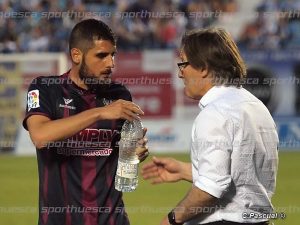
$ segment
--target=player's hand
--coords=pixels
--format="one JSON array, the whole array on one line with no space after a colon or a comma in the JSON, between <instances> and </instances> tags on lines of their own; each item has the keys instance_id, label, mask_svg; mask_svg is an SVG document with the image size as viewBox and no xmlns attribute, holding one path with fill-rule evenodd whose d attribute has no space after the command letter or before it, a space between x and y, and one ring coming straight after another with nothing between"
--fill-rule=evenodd
<instances>
[{"instance_id":1,"label":"player's hand","mask_svg":"<svg viewBox=\"0 0 300 225\"><path fill-rule=\"evenodd\" d=\"M142 175L145 180L149 180L150 179L152 184L157 184L167 182L176 182L182 179L182 162L179 161L172 158L163 158L153 157L151 162L148 163L143 166L141 171Z\"/></svg>"},{"instance_id":2,"label":"player's hand","mask_svg":"<svg viewBox=\"0 0 300 225\"><path fill-rule=\"evenodd\" d=\"M106 120L123 119L131 121L135 119L139 119L139 115L144 115L144 113L140 108L139 106L134 103L130 101L120 100L118 100L104 107L98 108L99 111L100 109L100 118Z\"/></svg>"},{"instance_id":3,"label":"player's hand","mask_svg":"<svg viewBox=\"0 0 300 225\"><path fill-rule=\"evenodd\" d=\"M147 132L147 128L143 128L143 138L138 141L138 145L137 145L138 147L136 149L136 154L137 154L140 161L141 162L143 161L148 157L149 153L148 148L146 144L147 144L148 140L145 136L146 132Z\"/></svg>"}]
</instances>

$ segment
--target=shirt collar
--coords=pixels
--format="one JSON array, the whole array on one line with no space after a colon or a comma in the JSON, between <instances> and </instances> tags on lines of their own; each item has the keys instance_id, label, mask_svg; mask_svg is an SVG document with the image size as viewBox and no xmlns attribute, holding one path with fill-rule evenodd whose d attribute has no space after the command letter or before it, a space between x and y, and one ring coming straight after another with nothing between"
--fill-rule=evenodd
<instances>
[{"instance_id":1,"label":"shirt collar","mask_svg":"<svg viewBox=\"0 0 300 225\"><path fill-rule=\"evenodd\" d=\"M77 85L76 83L71 80L70 75L70 70L68 71L61 76L67 81L67 84L69 84L73 90L74 90L81 95L91 94L91 91L89 90L84 89Z\"/></svg>"},{"instance_id":2,"label":"shirt collar","mask_svg":"<svg viewBox=\"0 0 300 225\"><path fill-rule=\"evenodd\" d=\"M209 104L217 99L224 94L229 87L221 86L213 86L212 88L207 91L205 95L201 98L199 102L199 106L201 110L207 106Z\"/></svg>"}]
</instances>

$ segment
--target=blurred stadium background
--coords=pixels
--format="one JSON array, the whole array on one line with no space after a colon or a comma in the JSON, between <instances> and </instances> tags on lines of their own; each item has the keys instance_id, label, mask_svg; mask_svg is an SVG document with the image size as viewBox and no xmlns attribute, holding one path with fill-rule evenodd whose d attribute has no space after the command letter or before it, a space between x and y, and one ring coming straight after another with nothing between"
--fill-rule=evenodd
<instances>
[{"instance_id":1,"label":"blurred stadium background","mask_svg":"<svg viewBox=\"0 0 300 225\"><path fill-rule=\"evenodd\" d=\"M118 51L114 73L114 78L123 83L131 90L135 102L139 104L146 113L143 121L148 130L149 144L152 154L160 154L173 156L179 159L189 161L189 134L194 117L198 114L197 102L187 99L183 94L183 85L177 77L178 48L182 34L189 29L207 27L222 27L228 30L235 39L248 66L248 78L244 86L262 100L272 113L276 122L280 139L279 155L280 159L277 191L274 197L275 212L286 212L287 217L283 220L274 220L275 224L299 225L300 207L300 183L298 174L300 153L300 1L294 0L163 0L148 1L144 0L95 1L91 0L0 0L0 224L35 224L37 220L37 206L38 186L35 150L21 124L25 108L27 87L35 76L61 74L69 69L70 63L68 57L68 36L73 26L80 20L91 17L101 19L110 25L118 37ZM182 183L153 186L141 179L138 191L125 195L127 210L133 224L158 224L160 220L183 196L190 185Z\"/></svg>"}]
</instances>

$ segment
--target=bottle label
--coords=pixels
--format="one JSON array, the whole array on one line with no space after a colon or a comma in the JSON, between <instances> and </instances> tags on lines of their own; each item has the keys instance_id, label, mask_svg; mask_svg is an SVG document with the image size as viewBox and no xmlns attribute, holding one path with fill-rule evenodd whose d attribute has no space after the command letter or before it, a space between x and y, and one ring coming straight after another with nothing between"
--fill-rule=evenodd
<instances>
[{"instance_id":1,"label":"bottle label","mask_svg":"<svg viewBox=\"0 0 300 225\"><path fill-rule=\"evenodd\" d=\"M138 164L134 164L126 163L119 161L118 160L118 164L117 175L121 177L130 178L137 178L138 174Z\"/></svg>"}]
</instances>

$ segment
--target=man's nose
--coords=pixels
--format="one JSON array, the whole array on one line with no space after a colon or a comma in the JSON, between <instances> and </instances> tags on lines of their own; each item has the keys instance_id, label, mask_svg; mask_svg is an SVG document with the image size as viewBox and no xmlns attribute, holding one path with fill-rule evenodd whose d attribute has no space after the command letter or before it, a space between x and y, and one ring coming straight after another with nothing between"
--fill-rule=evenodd
<instances>
[{"instance_id":1,"label":"man's nose","mask_svg":"<svg viewBox=\"0 0 300 225\"><path fill-rule=\"evenodd\" d=\"M107 66L111 68L114 68L115 64L114 60L114 56L109 56L108 61L108 65Z\"/></svg>"},{"instance_id":2,"label":"man's nose","mask_svg":"<svg viewBox=\"0 0 300 225\"><path fill-rule=\"evenodd\" d=\"M180 79L184 78L182 71L179 69L178 72L178 78L182 78Z\"/></svg>"}]
</instances>

